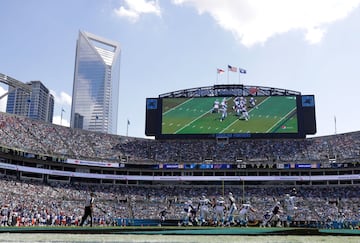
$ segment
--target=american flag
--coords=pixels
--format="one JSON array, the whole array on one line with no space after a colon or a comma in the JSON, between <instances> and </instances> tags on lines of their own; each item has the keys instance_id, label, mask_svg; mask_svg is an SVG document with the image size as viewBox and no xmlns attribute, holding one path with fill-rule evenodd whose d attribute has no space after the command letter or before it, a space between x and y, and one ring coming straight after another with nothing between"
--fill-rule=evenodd
<instances>
[{"instance_id":1,"label":"american flag","mask_svg":"<svg viewBox=\"0 0 360 243\"><path fill-rule=\"evenodd\" d=\"M234 67L230 65L228 65L228 71L237 72L237 67Z\"/></svg>"},{"instance_id":2,"label":"american flag","mask_svg":"<svg viewBox=\"0 0 360 243\"><path fill-rule=\"evenodd\" d=\"M218 68L217 70L218 75L219 74L220 74L226 71L222 70L224 69Z\"/></svg>"}]
</instances>

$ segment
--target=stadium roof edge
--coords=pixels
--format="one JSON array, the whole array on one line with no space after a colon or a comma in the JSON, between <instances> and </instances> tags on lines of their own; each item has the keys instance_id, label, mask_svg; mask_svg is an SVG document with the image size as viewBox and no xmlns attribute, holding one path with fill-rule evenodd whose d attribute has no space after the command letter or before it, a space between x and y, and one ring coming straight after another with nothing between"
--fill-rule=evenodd
<instances>
[{"instance_id":1,"label":"stadium roof edge","mask_svg":"<svg viewBox=\"0 0 360 243\"><path fill-rule=\"evenodd\" d=\"M223 96L272 96L277 95L281 96L294 95L301 95L301 92L297 91L271 87L257 86L252 85L234 84L224 84L220 85L217 85L201 87L186 89L175 91L170 92L159 95L159 98L189 97L202 97Z\"/></svg>"}]
</instances>

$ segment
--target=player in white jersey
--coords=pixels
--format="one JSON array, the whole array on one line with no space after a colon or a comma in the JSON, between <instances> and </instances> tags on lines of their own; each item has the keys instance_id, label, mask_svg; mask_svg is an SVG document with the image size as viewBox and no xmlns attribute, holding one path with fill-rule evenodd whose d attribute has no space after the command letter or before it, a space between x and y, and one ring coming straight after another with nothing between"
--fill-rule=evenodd
<instances>
[{"instance_id":1,"label":"player in white jersey","mask_svg":"<svg viewBox=\"0 0 360 243\"><path fill-rule=\"evenodd\" d=\"M235 197L234 199L232 192L229 192L228 196L229 202L229 206L230 204L227 216L227 225L231 225L235 224L235 219L234 214L237 209Z\"/></svg>"},{"instance_id":2,"label":"player in white jersey","mask_svg":"<svg viewBox=\"0 0 360 243\"><path fill-rule=\"evenodd\" d=\"M286 216L286 225L288 228L294 219L297 208L295 205L295 196L290 196L290 194L285 194L284 203L284 209Z\"/></svg>"},{"instance_id":3,"label":"player in white jersey","mask_svg":"<svg viewBox=\"0 0 360 243\"><path fill-rule=\"evenodd\" d=\"M240 106L246 106L247 101L244 97L240 97Z\"/></svg>"},{"instance_id":4,"label":"player in white jersey","mask_svg":"<svg viewBox=\"0 0 360 243\"><path fill-rule=\"evenodd\" d=\"M215 225L222 225L224 224L225 208L226 210L224 198L223 197L219 197L216 201L215 209L215 213L214 220Z\"/></svg>"},{"instance_id":5,"label":"player in white jersey","mask_svg":"<svg viewBox=\"0 0 360 243\"><path fill-rule=\"evenodd\" d=\"M240 97L237 97L233 100L234 104L233 109L238 117L239 115L240 117L240 106L241 108L240 103Z\"/></svg>"},{"instance_id":6,"label":"player in white jersey","mask_svg":"<svg viewBox=\"0 0 360 243\"><path fill-rule=\"evenodd\" d=\"M256 101L254 97L250 97L249 102L250 106L248 107L252 108L256 108L256 109L259 107L256 107Z\"/></svg>"},{"instance_id":7,"label":"player in white jersey","mask_svg":"<svg viewBox=\"0 0 360 243\"><path fill-rule=\"evenodd\" d=\"M192 213L194 209L193 204L192 206L192 202L191 200L187 200L189 201L185 202L184 209L185 215L183 223L183 225L187 226L188 225L192 225Z\"/></svg>"},{"instance_id":8,"label":"player in white jersey","mask_svg":"<svg viewBox=\"0 0 360 243\"><path fill-rule=\"evenodd\" d=\"M201 225L206 225L208 224L209 212L210 200L204 195L202 195L199 201L198 208L199 213L200 211L200 221Z\"/></svg>"},{"instance_id":9,"label":"player in white jersey","mask_svg":"<svg viewBox=\"0 0 360 243\"><path fill-rule=\"evenodd\" d=\"M221 117L220 121L223 121L227 116L227 110L228 108L226 100L223 100L221 104L221 106L220 110L222 114Z\"/></svg>"},{"instance_id":10,"label":"player in white jersey","mask_svg":"<svg viewBox=\"0 0 360 243\"><path fill-rule=\"evenodd\" d=\"M8 226L10 211L9 206L10 205L6 204L1 208L0 219L1 217L1 226Z\"/></svg>"},{"instance_id":11,"label":"player in white jersey","mask_svg":"<svg viewBox=\"0 0 360 243\"><path fill-rule=\"evenodd\" d=\"M247 226L248 222L248 214L251 212L256 212L256 208L255 210L251 205L249 201L245 202L247 203L242 204L239 210L239 224L242 226Z\"/></svg>"},{"instance_id":12,"label":"player in white jersey","mask_svg":"<svg viewBox=\"0 0 360 243\"><path fill-rule=\"evenodd\" d=\"M248 119L249 121L250 117L247 110L246 106L245 105L240 108L242 116L241 114L241 117L238 119L243 119L247 121Z\"/></svg>"},{"instance_id":13,"label":"player in white jersey","mask_svg":"<svg viewBox=\"0 0 360 243\"><path fill-rule=\"evenodd\" d=\"M213 109L212 107L211 113L218 113L219 111L220 105L220 103L217 98L214 102Z\"/></svg>"}]
</instances>

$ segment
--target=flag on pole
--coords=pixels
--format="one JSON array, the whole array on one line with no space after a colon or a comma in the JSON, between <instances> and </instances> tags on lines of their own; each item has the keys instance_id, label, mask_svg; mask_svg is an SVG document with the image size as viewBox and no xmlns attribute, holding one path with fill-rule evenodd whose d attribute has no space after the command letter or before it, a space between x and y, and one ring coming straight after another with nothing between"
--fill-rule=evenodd
<instances>
[{"instance_id":1,"label":"flag on pole","mask_svg":"<svg viewBox=\"0 0 360 243\"><path fill-rule=\"evenodd\" d=\"M247 72L245 69L239 68L239 72L243 74L246 74Z\"/></svg>"},{"instance_id":2,"label":"flag on pole","mask_svg":"<svg viewBox=\"0 0 360 243\"><path fill-rule=\"evenodd\" d=\"M224 69L219 68L217 68L217 73L220 74L226 71L222 70Z\"/></svg>"},{"instance_id":3,"label":"flag on pole","mask_svg":"<svg viewBox=\"0 0 360 243\"><path fill-rule=\"evenodd\" d=\"M234 67L230 65L228 65L228 71L237 72L237 67Z\"/></svg>"},{"instance_id":4,"label":"flag on pole","mask_svg":"<svg viewBox=\"0 0 360 243\"><path fill-rule=\"evenodd\" d=\"M127 125L130 125L130 121L128 119L127 121Z\"/></svg>"}]
</instances>

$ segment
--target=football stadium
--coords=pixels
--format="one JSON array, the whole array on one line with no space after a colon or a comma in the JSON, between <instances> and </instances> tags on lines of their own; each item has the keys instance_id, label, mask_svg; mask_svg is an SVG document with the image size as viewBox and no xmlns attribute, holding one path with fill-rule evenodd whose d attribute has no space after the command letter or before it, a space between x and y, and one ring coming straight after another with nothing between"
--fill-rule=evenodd
<instances>
[{"instance_id":1,"label":"football stadium","mask_svg":"<svg viewBox=\"0 0 360 243\"><path fill-rule=\"evenodd\" d=\"M87 240L96 240L96 235L132 236L145 236L141 241L149 242L157 235L164 242L170 242L168 235L187 237L185 242L195 242L203 236L207 242L233 241L240 238L225 238L241 236L243 240L250 236L266 237L290 235L297 237L312 236L327 237L325 241L334 242L344 241L355 242L359 239L360 207L360 131L308 138L316 133L315 96L291 90L268 87L237 85L215 85L169 92L146 100L145 134L151 138L141 138L107 134L60 126L6 113L0 113L0 174L3 193L0 198L1 216L0 233L23 234L52 234L55 239L58 234L83 235L95 235ZM94 197L93 215L83 220L85 201L90 194ZM179 243L186 238L173 238Z\"/></svg>"}]
</instances>

